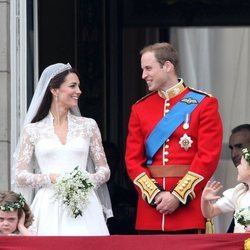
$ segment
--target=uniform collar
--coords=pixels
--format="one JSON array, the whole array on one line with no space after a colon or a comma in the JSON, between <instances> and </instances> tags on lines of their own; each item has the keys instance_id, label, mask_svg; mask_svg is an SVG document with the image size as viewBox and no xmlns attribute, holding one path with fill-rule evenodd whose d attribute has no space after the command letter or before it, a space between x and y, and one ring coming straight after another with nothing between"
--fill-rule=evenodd
<instances>
[{"instance_id":1,"label":"uniform collar","mask_svg":"<svg viewBox=\"0 0 250 250\"><path fill-rule=\"evenodd\" d=\"M158 92L159 96L163 98L168 100L178 95L183 92L186 88L184 84L183 79L180 78L178 83L169 89L167 90L158 90Z\"/></svg>"}]
</instances>

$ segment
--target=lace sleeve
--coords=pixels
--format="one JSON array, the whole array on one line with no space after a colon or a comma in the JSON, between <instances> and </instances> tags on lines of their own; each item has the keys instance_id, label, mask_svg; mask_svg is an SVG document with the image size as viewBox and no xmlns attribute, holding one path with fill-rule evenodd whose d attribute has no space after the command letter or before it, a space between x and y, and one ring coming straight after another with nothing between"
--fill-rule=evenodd
<instances>
[{"instance_id":1,"label":"lace sleeve","mask_svg":"<svg viewBox=\"0 0 250 250\"><path fill-rule=\"evenodd\" d=\"M96 172L92 174L91 175L90 177L95 186L98 187L109 180L110 176L110 170L108 165L107 162L103 147L102 142L100 131L95 121L94 120L92 135L90 143L90 156L93 161L95 169Z\"/></svg>"},{"instance_id":2,"label":"lace sleeve","mask_svg":"<svg viewBox=\"0 0 250 250\"><path fill-rule=\"evenodd\" d=\"M35 142L36 138L34 127L31 123L30 125L26 126L23 132L21 141L20 142L20 146L16 156L15 154L16 162L16 164L15 179L17 187L32 187L34 188L43 186L50 183L50 179L48 175L46 174L34 174L32 170L33 170L34 166L30 166L32 162L31 160L33 155Z\"/></svg>"}]
</instances>

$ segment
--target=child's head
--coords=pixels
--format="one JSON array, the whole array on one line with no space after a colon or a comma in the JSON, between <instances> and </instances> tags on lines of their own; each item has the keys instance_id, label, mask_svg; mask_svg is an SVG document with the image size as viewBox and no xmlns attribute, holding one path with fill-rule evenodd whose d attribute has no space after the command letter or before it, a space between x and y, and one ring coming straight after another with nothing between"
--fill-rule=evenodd
<instances>
[{"instance_id":1,"label":"child's head","mask_svg":"<svg viewBox=\"0 0 250 250\"><path fill-rule=\"evenodd\" d=\"M241 163L237 166L238 172L238 176L237 180L240 182L243 182L249 185L250 183L250 150L246 148L242 149L242 154Z\"/></svg>"},{"instance_id":2,"label":"child's head","mask_svg":"<svg viewBox=\"0 0 250 250\"><path fill-rule=\"evenodd\" d=\"M0 232L3 234L8 234L13 233L18 230L17 229L18 222L23 212L25 213L25 221L24 223L25 227L29 227L31 225L33 218L33 216L31 212L29 207L25 201L24 197L20 194L11 191L7 191L5 192L0 192Z\"/></svg>"}]
</instances>

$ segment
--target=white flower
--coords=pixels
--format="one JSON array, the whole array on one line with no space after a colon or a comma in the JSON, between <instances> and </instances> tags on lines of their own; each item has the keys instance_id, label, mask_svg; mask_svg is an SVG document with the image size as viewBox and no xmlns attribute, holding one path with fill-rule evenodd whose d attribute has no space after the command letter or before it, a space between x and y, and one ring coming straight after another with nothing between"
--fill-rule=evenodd
<instances>
[{"instance_id":1,"label":"white flower","mask_svg":"<svg viewBox=\"0 0 250 250\"><path fill-rule=\"evenodd\" d=\"M75 218L80 215L81 217L86 204L87 206L88 198L88 194L93 187L93 185L89 179L89 178L86 173L85 173L78 169L78 165L72 172L68 173L67 173L61 178L58 181L55 185L55 195L56 199L61 200L64 205L69 209L69 213Z\"/></svg>"},{"instance_id":2,"label":"white flower","mask_svg":"<svg viewBox=\"0 0 250 250\"><path fill-rule=\"evenodd\" d=\"M246 207L248 208L243 208L236 210L234 216L237 222L241 225L245 226L250 225L250 207Z\"/></svg>"}]
</instances>

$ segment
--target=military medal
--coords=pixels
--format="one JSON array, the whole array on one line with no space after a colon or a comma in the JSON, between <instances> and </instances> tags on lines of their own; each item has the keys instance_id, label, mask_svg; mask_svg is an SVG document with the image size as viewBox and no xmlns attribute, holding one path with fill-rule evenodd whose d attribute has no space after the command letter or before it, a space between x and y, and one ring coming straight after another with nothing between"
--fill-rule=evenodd
<instances>
[{"instance_id":1,"label":"military medal","mask_svg":"<svg viewBox=\"0 0 250 250\"><path fill-rule=\"evenodd\" d=\"M187 112L185 119L185 121L183 125L183 129L187 130L189 127L189 115Z\"/></svg>"},{"instance_id":2,"label":"military medal","mask_svg":"<svg viewBox=\"0 0 250 250\"><path fill-rule=\"evenodd\" d=\"M181 147L185 149L186 152L191 146L193 142L191 138L192 137L190 137L185 133L180 139L179 143L181 146Z\"/></svg>"}]
</instances>

